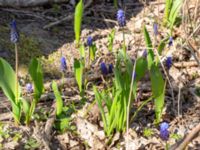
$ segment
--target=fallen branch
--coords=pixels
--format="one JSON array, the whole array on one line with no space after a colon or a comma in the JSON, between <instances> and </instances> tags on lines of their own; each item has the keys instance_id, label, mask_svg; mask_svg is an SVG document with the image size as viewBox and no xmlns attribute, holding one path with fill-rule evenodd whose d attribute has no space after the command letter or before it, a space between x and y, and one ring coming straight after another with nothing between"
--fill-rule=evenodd
<instances>
[{"instance_id":1,"label":"fallen branch","mask_svg":"<svg viewBox=\"0 0 200 150\"><path fill-rule=\"evenodd\" d=\"M185 138L179 142L171 146L170 150L184 150L189 143L199 134L200 130L200 123L194 128L193 129L189 134L185 136Z\"/></svg>"}]
</instances>

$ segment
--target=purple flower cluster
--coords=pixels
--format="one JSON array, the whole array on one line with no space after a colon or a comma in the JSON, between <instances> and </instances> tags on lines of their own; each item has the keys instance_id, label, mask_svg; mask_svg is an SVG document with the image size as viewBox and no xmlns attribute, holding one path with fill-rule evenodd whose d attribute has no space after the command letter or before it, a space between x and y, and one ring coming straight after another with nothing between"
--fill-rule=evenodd
<instances>
[{"instance_id":1,"label":"purple flower cluster","mask_svg":"<svg viewBox=\"0 0 200 150\"><path fill-rule=\"evenodd\" d=\"M170 56L168 56L166 60L166 66L168 70L171 68L172 64L172 57Z\"/></svg>"},{"instance_id":2,"label":"purple flower cluster","mask_svg":"<svg viewBox=\"0 0 200 150\"><path fill-rule=\"evenodd\" d=\"M169 40L168 46L171 47L169 46L173 46L173 37L170 37Z\"/></svg>"},{"instance_id":3,"label":"purple flower cluster","mask_svg":"<svg viewBox=\"0 0 200 150\"><path fill-rule=\"evenodd\" d=\"M113 72L113 65L111 64L108 65L108 68L107 66L103 61L100 65L100 68L103 75L106 75Z\"/></svg>"},{"instance_id":4,"label":"purple flower cluster","mask_svg":"<svg viewBox=\"0 0 200 150\"><path fill-rule=\"evenodd\" d=\"M27 83L26 86L26 90L28 93L32 93L33 92L33 88L31 83Z\"/></svg>"},{"instance_id":5,"label":"purple flower cluster","mask_svg":"<svg viewBox=\"0 0 200 150\"><path fill-rule=\"evenodd\" d=\"M62 56L60 62L61 63L60 67L62 72L63 72L67 69L67 65L65 57Z\"/></svg>"},{"instance_id":6,"label":"purple flower cluster","mask_svg":"<svg viewBox=\"0 0 200 150\"><path fill-rule=\"evenodd\" d=\"M148 53L147 52L146 48L143 52L142 57L146 58Z\"/></svg>"},{"instance_id":7,"label":"purple flower cluster","mask_svg":"<svg viewBox=\"0 0 200 150\"><path fill-rule=\"evenodd\" d=\"M153 25L154 34L155 36L158 35L158 25L159 24L155 23Z\"/></svg>"},{"instance_id":8,"label":"purple flower cluster","mask_svg":"<svg viewBox=\"0 0 200 150\"><path fill-rule=\"evenodd\" d=\"M121 9L119 11L118 9L117 16L117 20L120 27L124 27L126 24L125 12Z\"/></svg>"},{"instance_id":9,"label":"purple flower cluster","mask_svg":"<svg viewBox=\"0 0 200 150\"><path fill-rule=\"evenodd\" d=\"M17 29L16 21L14 20L13 20L10 25L10 41L13 43L17 43L19 40L19 35Z\"/></svg>"},{"instance_id":10,"label":"purple flower cluster","mask_svg":"<svg viewBox=\"0 0 200 150\"><path fill-rule=\"evenodd\" d=\"M93 44L93 40L91 36L90 35L87 39L87 44L90 48Z\"/></svg>"},{"instance_id":11,"label":"purple flower cluster","mask_svg":"<svg viewBox=\"0 0 200 150\"><path fill-rule=\"evenodd\" d=\"M168 128L169 128L169 124L165 122L164 122L160 124L160 138L165 141L167 141L169 137L169 133Z\"/></svg>"}]
</instances>

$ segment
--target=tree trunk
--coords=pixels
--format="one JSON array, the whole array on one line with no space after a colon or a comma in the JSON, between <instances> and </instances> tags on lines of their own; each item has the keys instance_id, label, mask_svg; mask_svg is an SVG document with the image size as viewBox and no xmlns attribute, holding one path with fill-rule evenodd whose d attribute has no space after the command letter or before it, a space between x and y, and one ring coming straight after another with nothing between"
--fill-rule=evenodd
<instances>
[{"instance_id":1,"label":"tree trunk","mask_svg":"<svg viewBox=\"0 0 200 150\"><path fill-rule=\"evenodd\" d=\"M0 7L30 7L34 6L43 5L49 3L56 3L67 2L70 0L0 0Z\"/></svg>"}]
</instances>

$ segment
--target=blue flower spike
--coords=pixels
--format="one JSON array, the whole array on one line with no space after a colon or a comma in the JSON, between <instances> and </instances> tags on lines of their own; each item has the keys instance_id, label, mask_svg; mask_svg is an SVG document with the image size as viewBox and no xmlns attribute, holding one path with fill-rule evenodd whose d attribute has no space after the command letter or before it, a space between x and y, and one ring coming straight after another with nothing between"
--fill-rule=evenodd
<instances>
[{"instance_id":1,"label":"blue flower spike","mask_svg":"<svg viewBox=\"0 0 200 150\"><path fill-rule=\"evenodd\" d=\"M169 138L169 130L168 132L169 124L166 122L164 122L160 124L160 138L165 141L167 141Z\"/></svg>"},{"instance_id":2,"label":"blue flower spike","mask_svg":"<svg viewBox=\"0 0 200 150\"><path fill-rule=\"evenodd\" d=\"M91 36L90 35L87 39L87 44L90 48L93 44L93 40Z\"/></svg>"},{"instance_id":3,"label":"blue flower spike","mask_svg":"<svg viewBox=\"0 0 200 150\"><path fill-rule=\"evenodd\" d=\"M142 57L146 58L147 56L147 52L146 48L143 52Z\"/></svg>"},{"instance_id":4,"label":"blue flower spike","mask_svg":"<svg viewBox=\"0 0 200 150\"><path fill-rule=\"evenodd\" d=\"M113 65L111 64L109 64L108 71L108 73L113 73Z\"/></svg>"},{"instance_id":5,"label":"blue flower spike","mask_svg":"<svg viewBox=\"0 0 200 150\"><path fill-rule=\"evenodd\" d=\"M171 68L172 64L172 57L170 56L168 56L166 60L166 66L168 70Z\"/></svg>"},{"instance_id":6,"label":"blue flower spike","mask_svg":"<svg viewBox=\"0 0 200 150\"><path fill-rule=\"evenodd\" d=\"M120 27L124 27L126 24L125 12L121 9L119 9L117 13L117 20Z\"/></svg>"},{"instance_id":7,"label":"blue flower spike","mask_svg":"<svg viewBox=\"0 0 200 150\"><path fill-rule=\"evenodd\" d=\"M66 58L62 56L60 61L61 65L60 64L61 70L63 73L67 68Z\"/></svg>"},{"instance_id":8,"label":"blue flower spike","mask_svg":"<svg viewBox=\"0 0 200 150\"><path fill-rule=\"evenodd\" d=\"M19 35L17 29L17 25L15 20L13 20L10 24L10 41L15 44L19 41Z\"/></svg>"},{"instance_id":9,"label":"blue flower spike","mask_svg":"<svg viewBox=\"0 0 200 150\"><path fill-rule=\"evenodd\" d=\"M134 81L136 78L136 72L134 72L132 73L133 79Z\"/></svg>"},{"instance_id":10,"label":"blue flower spike","mask_svg":"<svg viewBox=\"0 0 200 150\"><path fill-rule=\"evenodd\" d=\"M100 66L101 71L103 75L107 75L108 74L108 70L106 65L103 61Z\"/></svg>"},{"instance_id":11,"label":"blue flower spike","mask_svg":"<svg viewBox=\"0 0 200 150\"><path fill-rule=\"evenodd\" d=\"M171 47L169 46L173 46L173 37L170 37L169 40L168 46Z\"/></svg>"},{"instance_id":12,"label":"blue flower spike","mask_svg":"<svg viewBox=\"0 0 200 150\"><path fill-rule=\"evenodd\" d=\"M28 93L32 93L33 92L33 88L31 83L27 83L26 86L26 90Z\"/></svg>"},{"instance_id":13,"label":"blue flower spike","mask_svg":"<svg viewBox=\"0 0 200 150\"><path fill-rule=\"evenodd\" d=\"M155 23L153 25L154 34L155 36L158 35L158 25L159 24Z\"/></svg>"}]
</instances>

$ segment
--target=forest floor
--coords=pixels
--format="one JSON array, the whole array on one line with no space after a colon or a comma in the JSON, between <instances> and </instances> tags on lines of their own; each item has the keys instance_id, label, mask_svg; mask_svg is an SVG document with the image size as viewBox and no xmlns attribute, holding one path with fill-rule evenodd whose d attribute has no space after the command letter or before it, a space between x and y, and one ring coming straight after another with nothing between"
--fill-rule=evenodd
<instances>
[{"instance_id":1,"label":"forest floor","mask_svg":"<svg viewBox=\"0 0 200 150\"><path fill-rule=\"evenodd\" d=\"M125 149L126 139L126 133L115 133L111 139L106 137L103 131L102 121L98 107L94 102L94 94L92 89L92 85L98 85L99 88L104 88L104 80L101 75L100 64L103 61L107 63L115 64L115 59L114 54L122 45L123 36L117 25L116 16L117 10L112 3L104 2L97 2L85 9L84 13L82 29L81 41L86 42L88 36L92 36L97 47L97 59L92 63L92 67L89 73L90 77L88 86L86 92L86 100L81 99L73 74L73 62L74 58L79 58L79 50L76 49L74 42L73 16L74 10L74 6L70 4L55 4L42 7L17 9L15 8L0 8L0 57L4 58L14 65L14 46L10 45L9 22L15 17L20 34L19 53L20 62L19 69L20 83L24 88L29 79L27 66L31 58L35 57L39 57L42 62L44 73L46 90L37 107L31 123L28 127L24 125L16 126L13 123L10 103L0 90L0 149L66 149L75 150L90 149L94 150L99 149ZM167 48L164 52L163 56L171 55L173 58L173 64L171 69L166 73L169 79L173 88L174 95L171 94L172 88L167 84L165 100L165 106L162 119L170 124L169 130L172 135L168 142L171 146L176 143L191 131L194 127L200 123L200 65L198 61L200 57L200 4L197 5L198 0L192 0L185 3L181 13L183 18L187 18L180 25L175 27L173 34L174 42L172 47ZM148 1L145 3L135 0L127 0L125 7L127 23L125 30L126 43L128 55L133 59L141 55L145 48L144 37L142 30L143 25L145 24L152 37L154 44L167 36L168 30L161 26L165 5L162 0ZM130 150L141 149L164 149L165 143L159 137L159 128L154 125L154 120L155 116L153 107L153 100L141 109L136 118L130 123L129 136L128 141ZM67 57L67 70L64 75L66 84L62 90L62 96L65 104L66 118L62 121L62 125L58 125L58 121L55 118L55 99L50 86L51 81L55 80L59 83L62 76L60 69L60 58L62 54ZM133 104L132 113L151 95L151 87L147 77L139 84L137 92L138 99ZM113 51L114 52L110 52L107 47L108 43L108 35L114 29L116 30ZM187 145L189 150L200 149L200 135ZM159 23L158 33L158 37L154 40L153 31L153 22ZM108 82L112 80L112 76L104 79ZM24 94L25 97L30 95Z\"/></svg>"}]
</instances>

